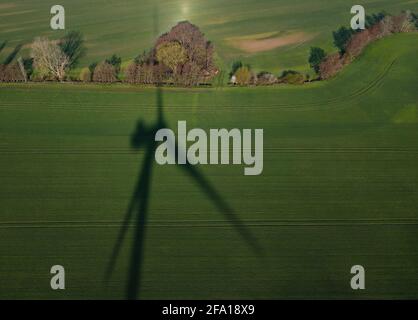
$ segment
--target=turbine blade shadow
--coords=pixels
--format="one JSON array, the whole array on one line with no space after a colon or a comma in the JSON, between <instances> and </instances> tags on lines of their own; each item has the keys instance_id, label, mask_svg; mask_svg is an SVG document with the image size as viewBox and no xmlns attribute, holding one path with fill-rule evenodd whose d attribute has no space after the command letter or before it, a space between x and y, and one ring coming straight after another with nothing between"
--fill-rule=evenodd
<instances>
[{"instance_id":1,"label":"turbine blade shadow","mask_svg":"<svg viewBox=\"0 0 418 320\"><path fill-rule=\"evenodd\" d=\"M257 255L263 255L263 249L262 247L249 229L239 218L235 212L217 191L213 185L204 176L197 168L190 164L186 164L184 165L180 165L183 170L190 176L192 177L202 190L216 206L219 212L223 214L240 235L247 243Z\"/></svg>"}]
</instances>

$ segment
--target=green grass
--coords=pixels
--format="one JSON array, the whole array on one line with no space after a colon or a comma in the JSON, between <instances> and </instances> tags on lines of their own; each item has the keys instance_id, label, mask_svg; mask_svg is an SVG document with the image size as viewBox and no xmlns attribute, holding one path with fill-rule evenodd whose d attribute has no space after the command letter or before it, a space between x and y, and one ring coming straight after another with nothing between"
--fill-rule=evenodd
<instances>
[{"instance_id":1,"label":"green grass","mask_svg":"<svg viewBox=\"0 0 418 320\"><path fill-rule=\"evenodd\" d=\"M172 128L180 120L187 120L188 127L215 128L264 128L264 173L260 176L243 176L243 166L200 166L201 170L249 227L264 249L264 256L258 257L207 197L177 166L154 166L140 298L418 298L417 227L418 223L417 110L418 34L405 34L391 37L371 45L362 56L333 80L306 85L257 88L187 89L164 89L165 115ZM111 280L106 287L102 278L138 176L143 154L130 149L129 140L139 118L151 124L155 116L155 89L123 85L107 86L62 84L33 84L23 85L1 84L0 92L0 298L124 298L133 232L131 228ZM67 277L66 291L55 292L49 288L49 268L56 264L65 265ZM366 291L355 292L350 289L350 267L361 263L366 269Z\"/></svg>"},{"instance_id":2,"label":"green grass","mask_svg":"<svg viewBox=\"0 0 418 320\"><path fill-rule=\"evenodd\" d=\"M307 61L310 45L320 46L329 51L333 51L331 32L343 24L348 26L352 16L350 12L351 6L358 3L353 0L292 0L233 0L225 2L224 0L159 0L159 25L160 33L167 31L178 22L186 19L198 25L210 40L214 41L220 60L220 66L228 69L232 60L241 59L246 63L250 63L256 70L265 70L278 73L286 69L295 69L306 72L310 69ZM88 54L81 62L81 66L87 67L92 62L102 60L115 53L122 56L124 60L129 60L151 47L156 39L153 28L153 11L155 0L63 0L59 3L65 6L67 17L66 26L68 30L78 30L83 32L87 42ZM20 43L28 44L37 36L43 35L58 39L65 31L51 31L49 24L50 17L49 9L57 3L51 0L21 1L0 0L0 40L9 40L9 49ZM313 39L300 45L291 45L256 54L248 54L231 46L227 39L235 37L250 36L255 34L296 32L299 31L315 35ZM368 14L384 10L397 15L402 10L418 11L418 2L409 0L362 0Z\"/></svg>"}]
</instances>

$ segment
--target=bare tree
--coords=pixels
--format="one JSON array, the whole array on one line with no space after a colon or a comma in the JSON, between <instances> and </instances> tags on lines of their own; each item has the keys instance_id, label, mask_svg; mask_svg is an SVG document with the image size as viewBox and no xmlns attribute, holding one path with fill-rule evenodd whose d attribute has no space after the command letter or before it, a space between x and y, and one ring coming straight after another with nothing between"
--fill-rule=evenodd
<instances>
[{"instance_id":1,"label":"bare tree","mask_svg":"<svg viewBox=\"0 0 418 320\"><path fill-rule=\"evenodd\" d=\"M66 70L69 66L71 60L64 53L59 46L59 45L52 41L47 38L36 38L32 45L31 57L34 59L34 64L36 69L45 75L51 75L60 81L63 81L65 76Z\"/></svg>"},{"instance_id":2,"label":"bare tree","mask_svg":"<svg viewBox=\"0 0 418 320\"><path fill-rule=\"evenodd\" d=\"M27 82L28 78L27 80L27 75L22 57L19 57L17 61L18 65L25 82Z\"/></svg>"},{"instance_id":3,"label":"bare tree","mask_svg":"<svg viewBox=\"0 0 418 320\"><path fill-rule=\"evenodd\" d=\"M95 82L108 83L112 83L117 81L117 79L116 68L111 64L105 61L104 61L100 63L99 63L95 69L93 75L93 81Z\"/></svg>"},{"instance_id":4,"label":"bare tree","mask_svg":"<svg viewBox=\"0 0 418 320\"><path fill-rule=\"evenodd\" d=\"M0 82L21 82L26 81L26 80L22 73L18 63L17 62L13 62L7 65L0 65Z\"/></svg>"},{"instance_id":5,"label":"bare tree","mask_svg":"<svg viewBox=\"0 0 418 320\"><path fill-rule=\"evenodd\" d=\"M346 47L346 54L350 56L350 59L353 59L357 57L362 53L364 49L373 39L370 35L370 33L369 29L366 29L353 35Z\"/></svg>"},{"instance_id":6,"label":"bare tree","mask_svg":"<svg viewBox=\"0 0 418 320\"><path fill-rule=\"evenodd\" d=\"M319 70L319 72L321 79L327 79L332 77L335 75L343 68L344 64L339 52L332 54L328 55L320 65Z\"/></svg>"}]
</instances>

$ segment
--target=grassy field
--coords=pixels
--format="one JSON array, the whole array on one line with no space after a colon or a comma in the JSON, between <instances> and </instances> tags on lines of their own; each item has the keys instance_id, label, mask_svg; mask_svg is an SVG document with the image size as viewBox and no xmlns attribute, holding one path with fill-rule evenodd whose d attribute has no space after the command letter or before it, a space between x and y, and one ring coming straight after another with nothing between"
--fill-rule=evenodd
<instances>
[{"instance_id":1,"label":"grassy field","mask_svg":"<svg viewBox=\"0 0 418 320\"><path fill-rule=\"evenodd\" d=\"M183 89L163 89L166 120L175 128L177 120L187 120L189 128L264 128L264 174L255 177L244 176L242 166L200 166L202 172L250 229L263 249L258 256L202 190L177 166L154 166L139 298L418 298L418 166L418 147L417 34L403 34L379 41L368 48L363 56L331 81L307 85L257 88ZM155 90L124 85L108 86L64 84L37 84L21 85L1 84L0 93L0 298L125 298L134 228L133 222L108 285L102 279L139 174L144 152L131 150L129 140L139 119L152 123L155 118ZM49 286L51 265L65 265L67 279L65 291L53 292ZM366 291L355 291L350 288L350 267L361 263L366 269Z\"/></svg>"},{"instance_id":2,"label":"grassy field","mask_svg":"<svg viewBox=\"0 0 418 320\"><path fill-rule=\"evenodd\" d=\"M261 0L233 0L226 2L222 0L93 0L63 0L59 2L66 8L66 29L83 31L87 42L88 54L81 62L81 66L86 66L92 62L102 60L114 53L121 55L125 61L132 59L140 53L152 47L156 37L153 27L153 17L154 4L158 2L159 12L159 27L162 32L167 31L180 20L188 20L199 26L216 47L220 66L229 69L230 62L236 59L242 59L245 63L249 63L258 71L265 70L277 73L289 68L307 72L309 68L307 58L310 46L321 46L329 51L333 51L331 32L342 25L348 26L352 16L350 12L351 6L359 2L352 0ZM21 1L0 0L0 41L9 40L9 52L16 44L28 44L37 36L42 35L57 39L63 35L65 31L51 31L49 24L50 18L49 9L57 2L51 0ZM366 0L361 2L365 7L368 14L385 10L394 14L406 9L418 11L418 0ZM289 35L296 35L296 39L287 45L256 52L245 51L238 45L242 40L255 41L269 39L280 39ZM263 47L261 41L257 47Z\"/></svg>"}]
</instances>

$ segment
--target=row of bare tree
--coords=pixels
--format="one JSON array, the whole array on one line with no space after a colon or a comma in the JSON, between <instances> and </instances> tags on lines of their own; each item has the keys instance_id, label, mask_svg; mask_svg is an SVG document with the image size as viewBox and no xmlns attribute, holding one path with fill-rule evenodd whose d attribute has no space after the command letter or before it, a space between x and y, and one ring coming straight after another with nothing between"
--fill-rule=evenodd
<instances>
[{"instance_id":1,"label":"row of bare tree","mask_svg":"<svg viewBox=\"0 0 418 320\"><path fill-rule=\"evenodd\" d=\"M198 27L186 21L179 23L168 32L160 36L152 49L137 56L132 63L127 66L121 78L121 58L115 55L99 63L92 63L88 69L84 69L80 77L82 81L108 83L120 81L120 78L129 83L136 84L157 84L161 83L188 86L193 86L208 82L218 74L218 70L214 62L214 48L212 43L208 41ZM17 46L0 67L0 81L17 82L15 81L41 80L63 81L67 79L68 71L75 67L85 52L84 41L80 32L70 32L60 40L53 40L43 37L36 38L31 45L30 59L15 58L22 46ZM409 12L404 12L397 16L391 16L384 13L375 14L367 17L367 28L359 33L344 27L333 33L335 44L339 52L327 55L321 48L312 47L309 59L309 63L322 80L332 77L347 64L357 57L369 43L393 33L417 31L418 16ZM238 64L233 64L233 69L230 75L232 83L242 85L268 85L281 82L290 83L302 83L310 79L295 71L286 71L279 78L268 72L253 73L248 65ZM0 53L5 46L6 42L0 44Z\"/></svg>"},{"instance_id":2,"label":"row of bare tree","mask_svg":"<svg viewBox=\"0 0 418 320\"><path fill-rule=\"evenodd\" d=\"M121 80L133 84L173 84L185 86L192 86L201 84L207 82L213 78L218 72L213 61L214 49L212 43L206 40L203 33L196 26L186 21L178 24L167 33L160 36L151 50L144 52L136 57L133 62L126 67L122 76L120 74L120 58L115 55L104 61L90 65L89 69L84 70L81 76L81 81L90 82L113 83Z\"/></svg>"},{"instance_id":3,"label":"row of bare tree","mask_svg":"<svg viewBox=\"0 0 418 320\"><path fill-rule=\"evenodd\" d=\"M334 38L340 34L346 34L345 41L341 41L340 51L326 56L324 55L322 60L317 65L317 71L321 79L327 79L332 77L338 73L344 66L350 63L361 54L367 45L374 41L396 33L412 32L417 31L418 21L417 16L410 12L404 12L396 16L391 16L384 13L381 13L368 18L369 22L366 29L358 32L347 33L343 26L338 32L334 33Z\"/></svg>"}]
</instances>

